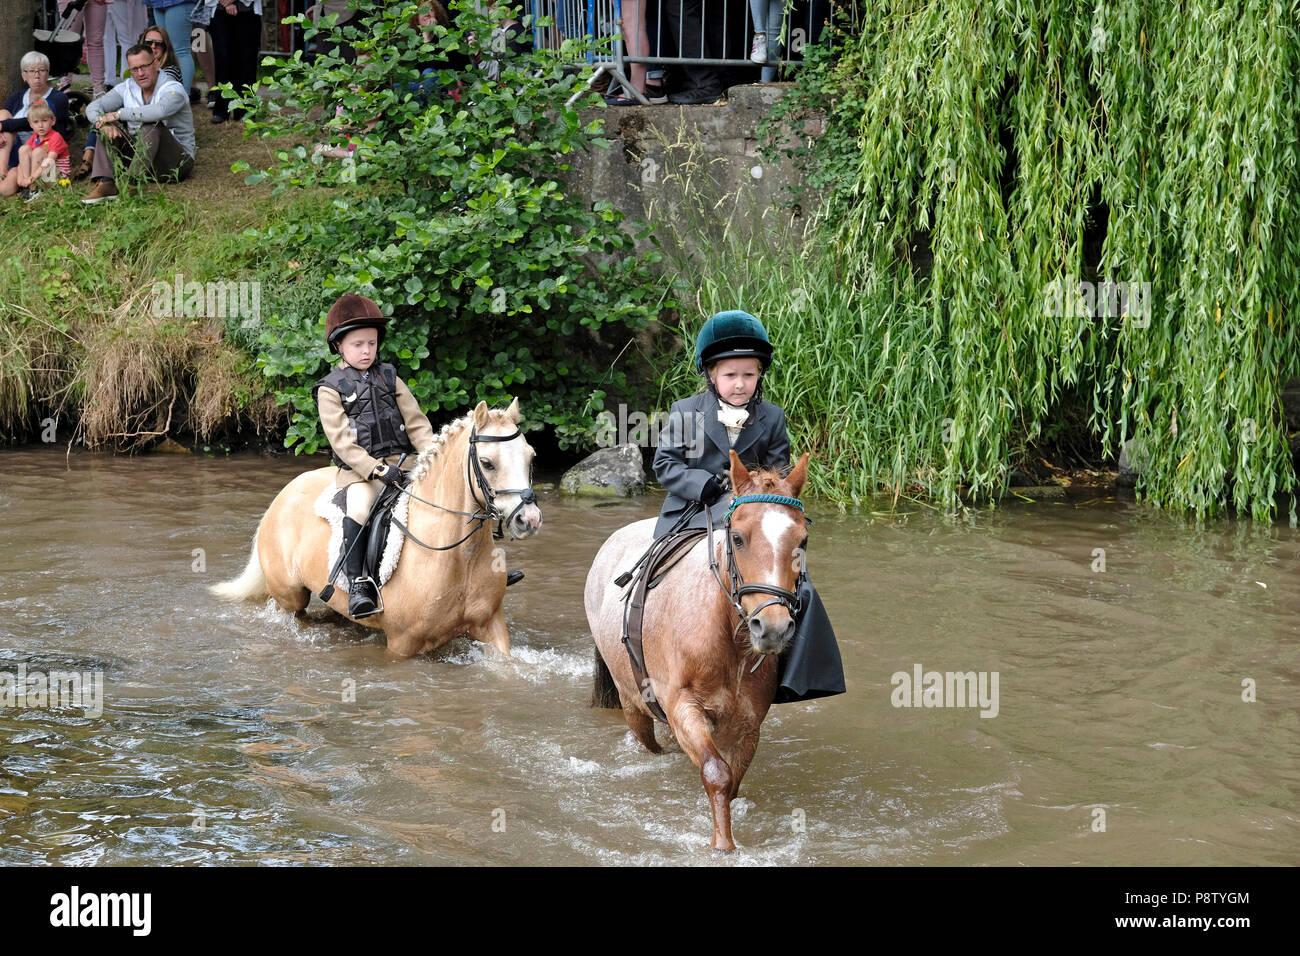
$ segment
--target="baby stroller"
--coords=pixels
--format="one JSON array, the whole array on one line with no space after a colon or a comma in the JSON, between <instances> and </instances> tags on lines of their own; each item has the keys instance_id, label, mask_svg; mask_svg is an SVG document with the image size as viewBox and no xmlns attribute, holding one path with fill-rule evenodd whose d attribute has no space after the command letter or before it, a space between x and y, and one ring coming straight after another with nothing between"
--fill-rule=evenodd
<instances>
[{"instance_id":1,"label":"baby stroller","mask_svg":"<svg viewBox=\"0 0 1300 956\"><path fill-rule=\"evenodd\" d=\"M56 23L53 30L37 29L33 31L35 50L49 58L51 79L65 75L77 69L82 57L82 35L70 29L88 0L72 0ZM66 85L60 88L68 97L70 112L77 122L84 122L84 110L90 101L90 96L84 91Z\"/></svg>"}]
</instances>

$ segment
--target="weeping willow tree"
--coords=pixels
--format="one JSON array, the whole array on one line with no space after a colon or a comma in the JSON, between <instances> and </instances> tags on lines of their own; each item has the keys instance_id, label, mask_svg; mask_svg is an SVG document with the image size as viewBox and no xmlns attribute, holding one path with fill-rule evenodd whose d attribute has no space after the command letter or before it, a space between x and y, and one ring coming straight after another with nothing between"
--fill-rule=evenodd
<instances>
[{"instance_id":1,"label":"weeping willow tree","mask_svg":"<svg viewBox=\"0 0 1300 956\"><path fill-rule=\"evenodd\" d=\"M815 55L784 110L827 109L829 130L810 148L810 180L822 188L822 213L816 233L789 261L801 272L800 300L770 306L778 333L807 347L781 350L790 361L774 375L813 443L878 486L919 487L951 505L964 496L995 496L1004 488L1013 452L1058 427L1063 407L1082 409L1081 425L1109 456L1124 442L1145 467L1137 492L1152 503L1205 516L1230 505L1263 521L1272 518L1280 494L1296 488L1280 395L1286 380L1300 374L1300 162L1300 4L1266 0L1019 0L883 0L865 7L833 56Z\"/></svg>"}]
</instances>

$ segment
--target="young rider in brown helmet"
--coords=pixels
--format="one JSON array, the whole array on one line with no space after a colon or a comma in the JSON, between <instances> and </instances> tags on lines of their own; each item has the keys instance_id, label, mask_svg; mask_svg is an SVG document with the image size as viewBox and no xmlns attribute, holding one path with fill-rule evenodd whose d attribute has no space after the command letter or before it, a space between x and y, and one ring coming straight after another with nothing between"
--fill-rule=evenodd
<instances>
[{"instance_id":1,"label":"young rider in brown helmet","mask_svg":"<svg viewBox=\"0 0 1300 956\"><path fill-rule=\"evenodd\" d=\"M335 486L347 489L342 546L347 557L344 570L349 581L349 615L357 620L378 612L376 584L363 573L365 542L355 543L377 495L389 484L401 484L401 474L396 465L403 453L424 452L433 442L434 432L430 422L403 381L397 375L393 365L379 361L378 355L388 319L373 300L357 294L343 294L326 315L326 337L330 351L340 355L342 361L312 388L337 472Z\"/></svg>"}]
</instances>

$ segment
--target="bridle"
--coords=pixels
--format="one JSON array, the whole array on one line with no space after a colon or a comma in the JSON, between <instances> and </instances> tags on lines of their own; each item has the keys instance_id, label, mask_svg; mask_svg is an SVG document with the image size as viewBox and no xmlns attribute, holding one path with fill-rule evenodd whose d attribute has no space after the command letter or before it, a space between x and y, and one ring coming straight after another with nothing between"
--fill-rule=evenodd
<instances>
[{"instance_id":1,"label":"bridle","mask_svg":"<svg viewBox=\"0 0 1300 956\"><path fill-rule=\"evenodd\" d=\"M393 522L404 535L423 548L433 551L444 551L454 549L467 540L488 522L494 520L498 523L493 535L494 541L504 538L503 525L511 520L525 505L537 503L537 498L533 488L533 463L530 463L528 487L521 489L494 489L487 480L479 463L476 444L480 442L506 442L521 437L521 431L517 428L513 433L503 436L479 436L476 427L472 425L468 446L466 470L466 481L472 490L477 484L478 492L482 497L485 510L466 512L446 507L420 497L403 485L398 489L410 498L440 510L467 517L474 525L462 538L450 545L437 547L426 544L412 534L409 529L394 517ZM503 515L495 503L496 495L519 494L522 501L507 515Z\"/></svg>"},{"instance_id":2,"label":"bridle","mask_svg":"<svg viewBox=\"0 0 1300 956\"><path fill-rule=\"evenodd\" d=\"M778 604L785 607L793 620L798 620L801 610L797 593L774 585L744 583L735 558L731 534L731 518L738 506L751 503L772 503L798 508L803 514L803 505L800 499L788 496L769 494L753 494L734 497L724 519L724 535L730 583L725 583L719 570L715 549L712 545L713 533L712 509L705 508L710 569L738 616L738 621L732 636L737 635L742 624L746 624L766 607ZM765 594L771 596L751 613L747 613L739 601L746 594ZM756 670L766 655L761 655L751 671ZM811 524L813 520L804 515L805 524ZM806 573L801 569L800 578Z\"/></svg>"},{"instance_id":3,"label":"bridle","mask_svg":"<svg viewBox=\"0 0 1300 956\"><path fill-rule=\"evenodd\" d=\"M469 473L471 466L487 511L488 519L496 518L497 528L493 535L495 540L504 537L503 524L509 523L524 506L538 502L533 487L533 463L530 461L528 487L520 489L495 489L488 483L480 465L476 448L477 442L508 442L520 437L522 433L518 428L510 435L502 436L477 436L476 426L472 426L469 441L469 451L467 469L467 482L472 484ZM495 501L496 495L520 494L521 501L508 515L503 516Z\"/></svg>"}]
</instances>

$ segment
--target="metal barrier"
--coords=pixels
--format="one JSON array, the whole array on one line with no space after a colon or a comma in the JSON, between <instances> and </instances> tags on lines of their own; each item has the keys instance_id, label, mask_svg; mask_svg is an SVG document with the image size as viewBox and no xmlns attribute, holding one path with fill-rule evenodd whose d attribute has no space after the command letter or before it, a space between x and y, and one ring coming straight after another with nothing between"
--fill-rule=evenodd
<instances>
[{"instance_id":1,"label":"metal barrier","mask_svg":"<svg viewBox=\"0 0 1300 956\"><path fill-rule=\"evenodd\" d=\"M694 84L716 85L719 97L723 91L717 69L727 67L768 68L772 70L799 65L804 47L830 37L831 0L808 0L787 6L781 0L531 0L534 18L553 17L555 26L534 28L537 48L558 48L563 38L578 35L567 31L581 26L584 36L600 43L609 41L609 48L587 53L586 60L598 66L587 88L596 84L605 73L619 82L627 96L646 106L649 102L627 77L629 64L645 65L652 76L668 65L684 69ZM758 44L754 34L763 33L767 43ZM759 15L764 19L761 27L754 21Z\"/></svg>"},{"instance_id":2,"label":"metal barrier","mask_svg":"<svg viewBox=\"0 0 1300 956\"><path fill-rule=\"evenodd\" d=\"M534 48L560 50L565 39L596 41L574 55L574 61L597 66L588 88L607 74L641 105L649 102L628 78L630 65L646 66L651 74L667 66L692 71L741 66L778 68L798 66L804 46L820 42L831 15L832 0L800 0L786 7L787 0L519 0L532 13ZM282 17L304 12L315 0L263 0L263 46L258 55L288 56L305 47L302 25L281 24ZM761 64L751 59L751 38L755 32L773 33L777 36L768 36L768 59ZM56 0L45 0L36 16L41 29L51 29L58 20ZM762 32L754 26L755 8L767 12ZM541 18L549 18L549 25L540 25Z\"/></svg>"}]
</instances>

